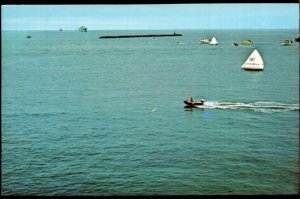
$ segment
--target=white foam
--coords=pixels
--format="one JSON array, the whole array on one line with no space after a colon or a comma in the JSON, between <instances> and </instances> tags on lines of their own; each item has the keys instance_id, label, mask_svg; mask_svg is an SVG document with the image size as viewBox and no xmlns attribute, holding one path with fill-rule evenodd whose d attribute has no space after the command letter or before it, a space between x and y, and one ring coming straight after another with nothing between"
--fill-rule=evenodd
<instances>
[{"instance_id":1,"label":"white foam","mask_svg":"<svg viewBox=\"0 0 300 199\"><path fill-rule=\"evenodd\" d=\"M287 104L274 102L270 102L259 101L251 103L235 102L205 102L205 104L201 106L197 106L197 108L216 109L250 109L259 112L269 113L287 111L294 111L298 110L299 112L299 104Z\"/></svg>"},{"instance_id":2,"label":"white foam","mask_svg":"<svg viewBox=\"0 0 300 199\"><path fill-rule=\"evenodd\" d=\"M155 109L152 109L152 112L156 111L157 108L153 108Z\"/></svg>"}]
</instances>

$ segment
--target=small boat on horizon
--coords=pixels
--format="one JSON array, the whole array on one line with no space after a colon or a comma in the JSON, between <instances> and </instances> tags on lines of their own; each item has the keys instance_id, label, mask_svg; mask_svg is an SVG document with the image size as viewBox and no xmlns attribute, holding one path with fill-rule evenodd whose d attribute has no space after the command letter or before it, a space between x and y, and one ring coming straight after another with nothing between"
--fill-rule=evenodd
<instances>
[{"instance_id":1,"label":"small boat on horizon","mask_svg":"<svg viewBox=\"0 0 300 199\"><path fill-rule=\"evenodd\" d=\"M238 44L237 43L233 43L232 46L238 46Z\"/></svg>"},{"instance_id":2,"label":"small boat on horizon","mask_svg":"<svg viewBox=\"0 0 300 199\"><path fill-rule=\"evenodd\" d=\"M281 45L285 46L289 46L293 44L293 41L291 40L285 40L281 42Z\"/></svg>"},{"instance_id":3,"label":"small boat on horizon","mask_svg":"<svg viewBox=\"0 0 300 199\"><path fill-rule=\"evenodd\" d=\"M241 67L241 68L245 70L258 71L262 71L264 68L264 63L262 58L258 51L255 49L247 59Z\"/></svg>"},{"instance_id":4,"label":"small boat on horizon","mask_svg":"<svg viewBox=\"0 0 300 199\"><path fill-rule=\"evenodd\" d=\"M31 38L31 35L27 35L26 38Z\"/></svg>"},{"instance_id":5,"label":"small boat on horizon","mask_svg":"<svg viewBox=\"0 0 300 199\"><path fill-rule=\"evenodd\" d=\"M87 32L87 27L82 26L79 28L79 32Z\"/></svg>"},{"instance_id":6,"label":"small boat on horizon","mask_svg":"<svg viewBox=\"0 0 300 199\"><path fill-rule=\"evenodd\" d=\"M198 42L200 44L209 44L211 41L211 39L203 39Z\"/></svg>"},{"instance_id":7,"label":"small boat on horizon","mask_svg":"<svg viewBox=\"0 0 300 199\"><path fill-rule=\"evenodd\" d=\"M252 45L254 43L250 40L246 40L240 43L243 45Z\"/></svg>"},{"instance_id":8,"label":"small boat on horizon","mask_svg":"<svg viewBox=\"0 0 300 199\"><path fill-rule=\"evenodd\" d=\"M199 42L197 43L202 44L207 44L214 45L218 45L218 42L216 38L214 37L211 39L205 39L199 40Z\"/></svg>"}]
</instances>

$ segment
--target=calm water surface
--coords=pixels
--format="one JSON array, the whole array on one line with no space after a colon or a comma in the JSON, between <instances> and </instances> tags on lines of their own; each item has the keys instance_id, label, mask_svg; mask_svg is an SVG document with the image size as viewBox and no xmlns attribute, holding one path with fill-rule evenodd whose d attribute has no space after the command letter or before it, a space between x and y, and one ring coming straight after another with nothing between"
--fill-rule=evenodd
<instances>
[{"instance_id":1,"label":"calm water surface","mask_svg":"<svg viewBox=\"0 0 300 199\"><path fill-rule=\"evenodd\" d=\"M283 39L294 39L299 30L182 30L183 37L119 39L98 39L99 36L111 34L170 33L166 31L90 31L83 33L72 31L16 31L2 31L2 189L3 195L151 195L270 194L297 194L299 185L299 43L295 43L291 46L280 46ZM250 72L241 70L241 66L255 48L260 52L265 62L265 70L261 72ZM199 99L204 98L209 108L201 109L184 109L183 100L192 97ZM216 46L198 44L199 39L212 38L214 35L220 44ZM250 38L255 45L232 47L232 43L238 43ZM26 39L27 34L31 35L32 39Z\"/></svg>"}]
</instances>

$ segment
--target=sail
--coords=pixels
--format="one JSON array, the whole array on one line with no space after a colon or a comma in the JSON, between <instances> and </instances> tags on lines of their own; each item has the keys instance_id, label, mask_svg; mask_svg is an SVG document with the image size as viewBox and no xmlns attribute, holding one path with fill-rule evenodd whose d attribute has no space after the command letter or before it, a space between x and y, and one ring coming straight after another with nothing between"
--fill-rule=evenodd
<instances>
[{"instance_id":1,"label":"sail","mask_svg":"<svg viewBox=\"0 0 300 199\"><path fill-rule=\"evenodd\" d=\"M263 70L264 66L264 63L262 58L258 51L255 49L245 62L241 67L242 69L249 70Z\"/></svg>"},{"instance_id":2,"label":"sail","mask_svg":"<svg viewBox=\"0 0 300 199\"><path fill-rule=\"evenodd\" d=\"M213 37L209 44L212 45L218 45L218 42L215 37Z\"/></svg>"}]
</instances>

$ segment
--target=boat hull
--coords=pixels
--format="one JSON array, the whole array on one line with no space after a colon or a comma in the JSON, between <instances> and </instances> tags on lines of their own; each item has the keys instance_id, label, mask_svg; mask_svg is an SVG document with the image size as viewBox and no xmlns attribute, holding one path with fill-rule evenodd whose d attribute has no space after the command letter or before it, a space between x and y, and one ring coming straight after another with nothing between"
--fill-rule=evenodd
<instances>
[{"instance_id":1,"label":"boat hull","mask_svg":"<svg viewBox=\"0 0 300 199\"><path fill-rule=\"evenodd\" d=\"M210 40L206 39L205 40L201 40L197 43L202 44L209 44L210 42Z\"/></svg>"},{"instance_id":2,"label":"boat hull","mask_svg":"<svg viewBox=\"0 0 300 199\"><path fill-rule=\"evenodd\" d=\"M263 71L263 69L251 68L241 68L248 71Z\"/></svg>"},{"instance_id":3,"label":"boat hull","mask_svg":"<svg viewBox=\"0 0 300 199\"><path fill-rule=\"evenodd\" d=\"M291 46L293 44L289 43L282 43L282 46Z\"/></svg>"},{"instance_id":4,"label":"boat hull","mask_svg":"<svg viewBox=\"0 0 300 199\"><path fill-rule=\"evenodd\" d=\"M283 40L281 44L283 45L281 46L289 46L293 44L293 41L291 40Z\"/></svg>"}]
</instances>

